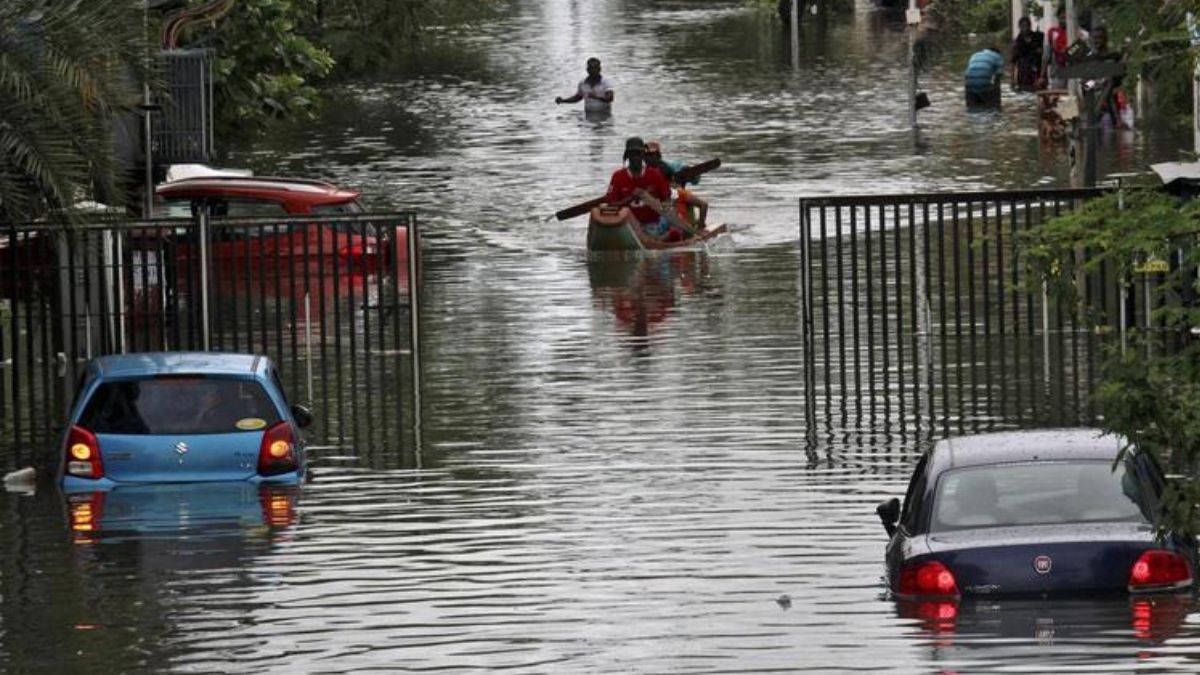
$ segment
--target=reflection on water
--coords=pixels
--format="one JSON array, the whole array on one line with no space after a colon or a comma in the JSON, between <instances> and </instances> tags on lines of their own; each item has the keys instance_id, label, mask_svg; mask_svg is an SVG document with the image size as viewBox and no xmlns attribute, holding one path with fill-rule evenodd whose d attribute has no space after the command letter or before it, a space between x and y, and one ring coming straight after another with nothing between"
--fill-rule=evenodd
<instances>
[{"instance_id":1,"label":"reflection on water","mask_svg":"<svg viewBox=\"0 0 1200 675\"><path fill-rule=\"evenodd\" d=\"M1167 595L1134 598L978 600L963 603L896 601L896 615L902 619L913 620L921 633L932 664L971 671L996 669L1027 658L1031 651L1044 661L1089 663L1109 656L1104 669L1122 671L1136 668L1138 663L1166 656L1171 650L1166 644L1187 629L1188 616L1194 609L1194 598L1189 595Z\"/></svg>"},{"instance_id":2,"label":"reflection on water","mask_svg":"<svg viewBox=\"0 0 1200 675\"><path fill-rule=\"evenodd\" d=\"M659 325L672 315L681 296L704 292L710 285L710 258L705 252L677 252L668 255L654 256L604 256L593 254L588 261L588 274L595 306L611 313L619 326L630 335L629 343L635 352L642 352L650 348L652 335L656 333Z\"/></svg>"},{"instance_id":3,"label":"reflection on water","mask_svg":"<svg viewBox=\"0 0 1200 675\"><path fill-rule=\"evenodd\" d=\"M94 671L101 658L123 672L406 671L563 673L841 671L1193 672L1200 639L1191 608L1121 602L1074 611L1057 601L903 614L883 590L884 537L873 509L881 499L901 493L928 432L818 409L821 434L814 439L807 419L795 199L804 194L863 193L1060 183L1067 174L1062 158L1038 145L1033 98L1013 95L993 118L971 118L961 111L960 65L950 59L922 79L935 105L924 112L917 145L894 104L905 99L903 26L870 12L807 30L798 71L773 14L748 11L741 0L516 0L502 21L473 28L468 49L433 61L421 79L349 86L320 120L233 153L230 162L273 174L322 175L361 189L378 208L416 207L427 230L422 325L421 462L399 442L414 425L397 406L362 407L405 385L403 369L384 370L390 354L363 360L365 386L329 382L331 400L316 400L317 417L366 442L365 449L316 451L302 498L268 510L248 494L212 536L125 525L87 545L71 543L84 517L51 498L4 496L0 510L0 662L13 671ZM701 185L715 220L738 223L731 249L602 264L585 255L586 219L546 223L546 215L600 194L631 135L661 139L671 159L724 161ZM595 53L616 84L613 116L593 121L552 99L577 81L585 58ZM1124 169L1175 150L1169 130L1150 127L1105 147L1101 166ZM956 431L1028 425L1031 416L981 403L955 418ZM153 513L202 521L203 499L153 504ZM181 555L197 545L215 551L194 567ZM978 372L1021 379L997 363L978 363Z\"/></svg>"},{"instance_id":4,"label":"reflection on water","mask_svg":"<svg viewBox=\"0 0 1200 675\"><path fill-rule=\"evenodd\" d=\"M113 543L118 540L151 539L159 536L206 539L223 536L238 536L250 531L265 533L276 528L285 528L295 524L299 488L292 486L272 486L238 482L226 483L148 485L123 486L107 491L73 493L64 496L68 525L75 544Z\"/></svg>"}]
</instances>

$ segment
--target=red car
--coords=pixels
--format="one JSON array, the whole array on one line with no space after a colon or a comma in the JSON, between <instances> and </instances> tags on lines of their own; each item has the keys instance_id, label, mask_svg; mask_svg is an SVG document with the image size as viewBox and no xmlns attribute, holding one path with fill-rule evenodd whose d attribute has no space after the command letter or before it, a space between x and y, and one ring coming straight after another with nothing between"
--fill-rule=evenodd
<instances>
[{"instance_id":1,"label":"red car","mask_svg":"<svg viewBox=\"0 0 1200 675\"><path fill-rule=\"evenodd\" d=\"M359 192L339 188L324 181L220 174L180 179L162 184L156 190L159 202L156 215L171 217L189 217L202 208L211 215L228 218L312 215L318 225L310 227L284 226L280 225L221 227L214 228L212 255L217 266L248 258L258 264L301 255L309 259L335 257L352 264L356 270L366 272L374 269L394 255L397 262L406 260L407 228L397 228L392 252L382 250L375 226L352 222L320 222L321 217L359 214L365 211L358 200Z\"/></svg>"}]
</instances>

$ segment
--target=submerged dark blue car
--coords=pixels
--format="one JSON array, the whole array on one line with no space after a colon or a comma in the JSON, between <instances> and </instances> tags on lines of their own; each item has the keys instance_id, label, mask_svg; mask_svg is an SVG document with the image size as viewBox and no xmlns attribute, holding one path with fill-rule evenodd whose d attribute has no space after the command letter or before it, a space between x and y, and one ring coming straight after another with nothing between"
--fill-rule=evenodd
<instances>
[{"instance_id":1,"label":"submerged dark blue car","mask_svg":"<svg viewBox=\"0 0 1200 675\"><path fill-rule=\"evenodd\" d=\"M919 460L902 504L895 498L880 505L877 510L891 539L886 552L888 584L899 599L951 599L966 596L1172 592L1192 589L1197 546L1174 532L1156 540L1154 524L1164 486L1163 474L1152 456L1133 449L1114 465L1121 441L1091 428L989 434L942 440Z\"/></svg>"}]
</instances>

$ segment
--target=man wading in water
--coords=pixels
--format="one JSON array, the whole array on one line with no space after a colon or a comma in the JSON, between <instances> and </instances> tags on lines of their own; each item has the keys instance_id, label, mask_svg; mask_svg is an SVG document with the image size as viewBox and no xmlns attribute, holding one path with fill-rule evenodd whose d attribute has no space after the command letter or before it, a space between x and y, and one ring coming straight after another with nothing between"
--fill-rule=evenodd
<instances>
[{"instance_id":1,"label":"man wading in water","mask_svg":"<svg viewBox=\"0 0 1200 675\"><path fill-rule=\"evenodd\" d=\"M555 104L575 103L581 100L585 101L585 112L592 113L610 113L614 95L611 82L601 75L601 61L594 57L587 60L586 68L588 75L579 83L576 94L569 97L556 97Z\"/></svg>"}]
</instances>

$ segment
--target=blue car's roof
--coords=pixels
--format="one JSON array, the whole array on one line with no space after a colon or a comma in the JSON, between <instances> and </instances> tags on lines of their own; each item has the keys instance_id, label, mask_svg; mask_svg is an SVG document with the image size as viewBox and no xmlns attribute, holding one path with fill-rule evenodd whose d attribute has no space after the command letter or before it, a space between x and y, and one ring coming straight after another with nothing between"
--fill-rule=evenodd
<instances>
[{"instance_id":1,"label":"blue car's roof","mask_svg":"<svg viewBox=\"0 0 1200 675\"><path fill-rule=\"evenodd\" d=\"M265 356L251 354L204 352L148 352L98 357L92 361L102 377L138 377L165 374L181 374L250 375L258 371L266 362Z\"/></svg>"},{"instance_id":2,"label":"blue car's roof","mask_svg":"<svg viewBox=\"0 0 1200 675\"><path fill-rule=\"evenodd\" d=\"M1069 460L1115 460L1122 445L1121 439L1097 429L1085 428L1028 430L983 434L941 440L935 445L931 459L937 472L959 468L1013 462Z\"/></svg>"}]
</instances>

